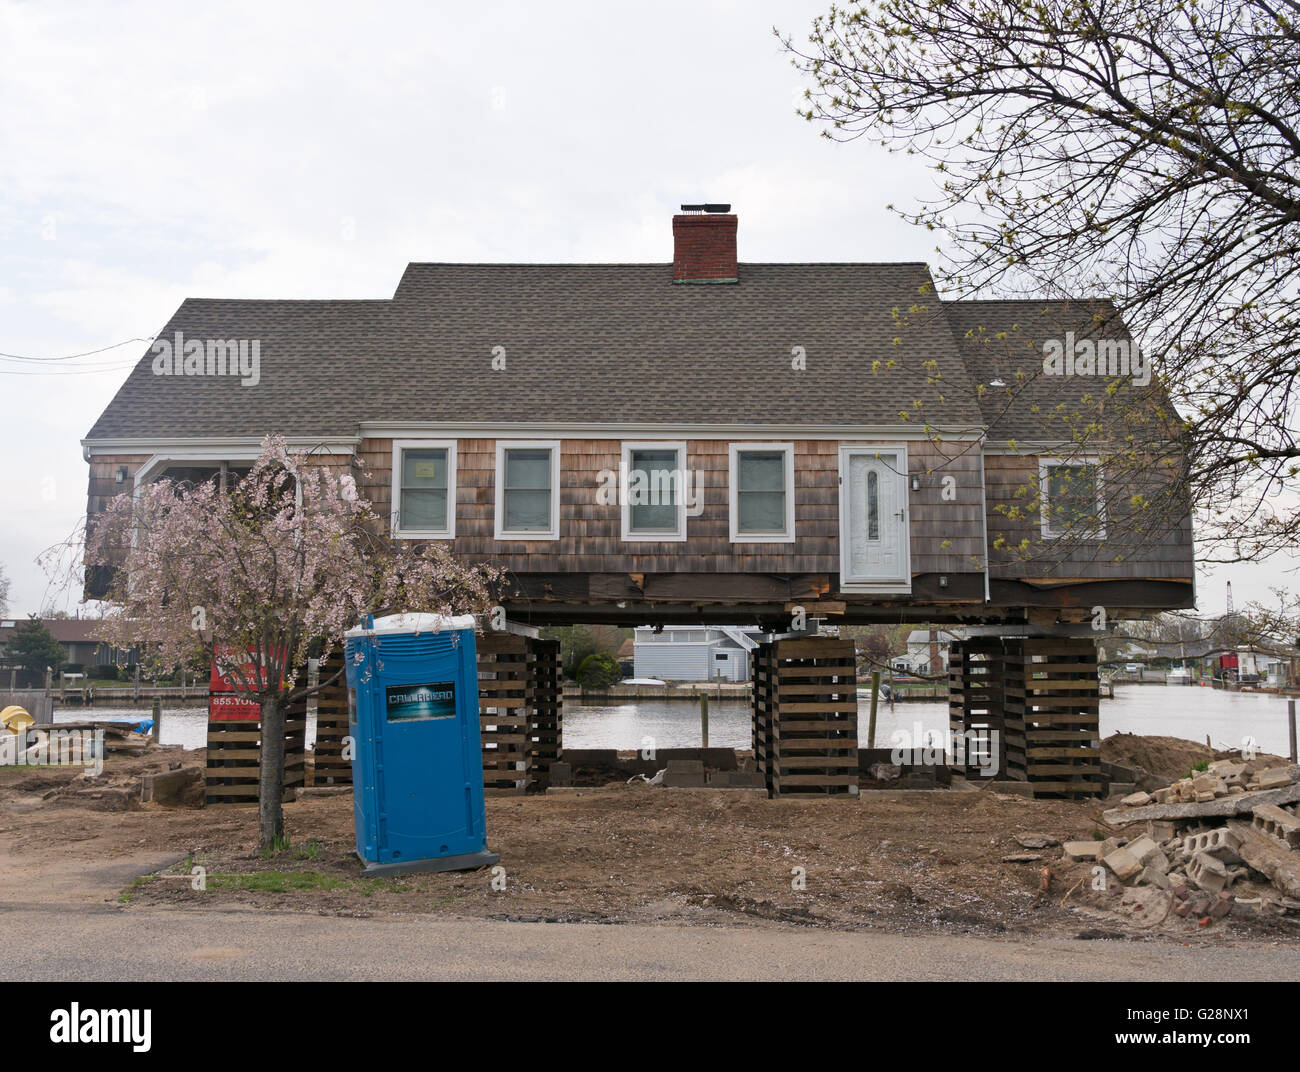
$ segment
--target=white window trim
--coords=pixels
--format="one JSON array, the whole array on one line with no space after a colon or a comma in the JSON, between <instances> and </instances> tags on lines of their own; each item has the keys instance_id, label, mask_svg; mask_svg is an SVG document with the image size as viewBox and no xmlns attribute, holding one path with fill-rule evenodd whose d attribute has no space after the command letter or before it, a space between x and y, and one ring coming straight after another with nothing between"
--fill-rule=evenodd
<instances>
[{"instance_id":1,"label":"white window trim","mask_svg":"<svg viewBox=\"0 0 1300 1072\"><path fill-rule=\"evenodd\" d=\"M621 539L625 542L684 542L687 538L686 442L682 441L623 441L622 446L619 479L619 497L621 505ZM631 469L631 453L635 450L674 450L677 455L676 470L680 478L678 489L677 520L675 531L669 533L633 533L631 526L631 505L628 499L628 474Z\"/></svg>"},{"instance_id":2,"label":"white window trim","mask_svg":"<svg viewBox=\"0 0 1300 1072\"><path fill-rule=\"evenodd\" d=\"M910 497L911 492L910 471L906 444L860 444L842 443L838 450L839 527L840 591L851 593L892 594L912 594L910 558L911 526ZM895 454L898 460L897 468L902 485L902 497L904 505L904 520L902 540L901 580L867 581L845 581L850 550L846 536L849 530L848 505L845 478L848 468L848 457L855 453L872 455Z\"/></svg>"},{"instance_id":3,"label":"white window trim","mask_svg":"<svg viewBox=\"0 0 1300 1072\"><path fill-rule=\"evenodd\" d=\"M495 444L495 472L494 477L495 491L494 538L499 541L549 541L558 540L560 535L560 468L561 440L498 440ZM551 481L551 529L547 532L511 532L504 529L504 462L506 449L550 449L552 462Z\"/></svg>"},{"instance_id":4,"label":"white window trim","mask_svg":"<svg viewBox=\"0 0 1300 1072\"><path fill-rule=\"evenodd\" d=\"M1040 456L1038 462L1040 510L1040 532L1043 539L1058 539L1068 537L1090 540L1105 540L1107 523L1105 510L1104 475L1100 458L1094 455L1073 456ZM1091 530L1060 530L1052 527L1049 514L1050 468L1069 466L1080 468L1090 466L1096 469L1098 523L1096 528Z\"/></svg>"},{"instance_id":5,"label":"white window trim","mask_svg":"<svg viewBox=\"0 0 1300 1072\"><path fill-rule=\"evenodd\" d=\"M792 543L796 542L795 511L794 447L792 442L770 442L730 442L728 449L728 464L729 538L731 543ZM784 533L768 534L741 534L738 530L738 455L743 452L782 452L785 456L786 512Z\"/></svg>"},{"instance_id":6,"label":"white window trim","mask_svg":"<svg viewBox=\"0 0 1300 1072\"><path fill-rule=\"evenodd\" d=\"M417 539L454 540L457 502L457 440L401 439L392 441L392 480L390 524L392 537L399 539ZM447 451L447 487L448 495L447 524L444 529L418 529L402 526L400 520L402 466L402 452L409 449L442 449Z\"/></svg>"}]
</instances>

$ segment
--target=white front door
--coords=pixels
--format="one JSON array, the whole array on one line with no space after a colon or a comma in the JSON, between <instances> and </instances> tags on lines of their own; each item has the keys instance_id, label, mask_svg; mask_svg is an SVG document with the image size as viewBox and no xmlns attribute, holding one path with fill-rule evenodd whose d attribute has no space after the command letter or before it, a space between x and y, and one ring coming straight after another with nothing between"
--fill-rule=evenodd
<instances>
[{"instance_id":1,"label":"white front door","mask_svg":"<svg viewBox=\"0 0 1300 1072\"><path fill-rule=\"evenodd\" d=\"M907 512L907 461L905 448L840 447L840 507L841 587L910 592L910 572Z\"/></svg>"}]
</instances>

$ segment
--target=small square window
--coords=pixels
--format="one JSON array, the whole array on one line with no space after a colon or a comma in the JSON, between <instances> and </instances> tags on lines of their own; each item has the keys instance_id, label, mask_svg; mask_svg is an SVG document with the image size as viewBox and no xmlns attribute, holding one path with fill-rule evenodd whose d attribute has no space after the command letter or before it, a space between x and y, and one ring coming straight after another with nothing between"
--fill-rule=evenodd
<instances>
[{"instance_id":1,"label":"small square window","mask_svg":"<svg viewBox=\"0 0 1300 1072\"><path fill-rule=\"evenodd\" d=\"M1090 539L1100 539L1105 537L1105 520L1102 496L1102 475L1100 466L1094 460L1078 460L1062 461L1051 460L1040 462L1039 487L1042 515L1042 536L1050 538L1070 535Z\"/></svg>"}]
</instances>

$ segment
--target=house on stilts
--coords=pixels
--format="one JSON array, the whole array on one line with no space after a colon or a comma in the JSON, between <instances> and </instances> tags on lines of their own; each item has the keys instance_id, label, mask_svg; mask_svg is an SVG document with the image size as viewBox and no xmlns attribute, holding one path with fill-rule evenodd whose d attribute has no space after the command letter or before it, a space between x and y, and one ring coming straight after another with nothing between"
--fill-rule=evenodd
<instances>
[{"instance_id":1,"label":"house on stilts","mask_svg":"<svg viewBox=\"0 0 1300 1072\"><path fill-rule=\"evenodd\" d=\"M1112 307L1100 300L943 301L924 263L747 263L737 260L738 218L725 206L687 206L672 218L672 264L408 264L392 297L380 300L184 300L159 337L198 345L194 368L159 368L154 344L84 438L92 519L111 496L167 475L194 480L247 469L268 432L358 475L359 488L403 540L445 542L455 555L508 570L504 606L517 631L484 640L485 673L519 684L514 698L550 691L554 700L522 746L488 771L490 784L514 784L541 736L530 775L541 786L560 745L556 653L527 632L538 626L578 623L759 627L773 637L753 650L755 754L773 792L856 792L858 766L853 642L819 634L815 624L947 623L965 630L951 650L952 730L991 734L1001 776L1030 779L1040 792L1094 792L1099 779L1095 637L1109 622L1194 606L1193 545L1176 419ZM483 691L485 726L505 711L502 688Z\"/></svg>"}]
</instances>

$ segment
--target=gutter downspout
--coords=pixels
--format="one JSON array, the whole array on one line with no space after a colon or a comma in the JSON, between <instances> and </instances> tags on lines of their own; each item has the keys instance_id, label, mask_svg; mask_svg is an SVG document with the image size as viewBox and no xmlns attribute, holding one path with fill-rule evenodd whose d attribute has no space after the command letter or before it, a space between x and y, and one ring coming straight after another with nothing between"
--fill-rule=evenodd
<instances>
[{"instance_id":1,"label":"gutter downspout","mask_svg":"<svg viewBox=\"0 0 1300 1072\"><path fill-rule=\"evenodd\" d=\"M981 513L981 518L983 537L984 565L984 600L986 607L991 601L990 567L988 533L987 498L987 487L985 471L985 457L984 448L986 441L986 434L982 434L979 443L979 462Z\"/></svg>"}]
</instances>

